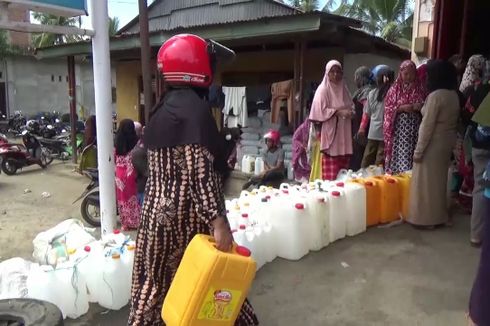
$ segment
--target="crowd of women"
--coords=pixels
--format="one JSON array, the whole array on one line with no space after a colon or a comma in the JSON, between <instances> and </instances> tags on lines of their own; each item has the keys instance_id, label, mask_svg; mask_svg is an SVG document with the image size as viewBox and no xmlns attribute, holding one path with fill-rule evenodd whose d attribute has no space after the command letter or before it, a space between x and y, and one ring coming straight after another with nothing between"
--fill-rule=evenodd
<instances>
[{"instance_id":1,"label":"crowd of women","mask_svg":"<svg viewBox=\"0 0 490 326\"><path fill-rule=\"evenodd\" d=\"M341 64L333 59L327 64L324 78L316 91L308 118L298 128L293 137L293 164L296 180L335 180L340 170L345 169L357 170L372 165L383 165L387 173L396 174L413 171L411 209L408 221L416 226L428 228L452 223L447 208L448 179L452 179L452 193L466 195L474 189L471 243L476 246L480 246L484 205L482 195L483 189L480 184L486 164L490 158L484 143L475 141L474 134L480 133L476 122L471 119L488 93L490 62L480 55L470 57L466 68L460 57L455 56L449 61L430 61L417 67L414 62L407 60L402 63L397 77L393 68L382 64L372 69L363 66L356 70L354 79L358 89L352 96L347 89ZM455 168L447 178L452 161Z\"/></svg>"},{"instance_id":2,"label":"crowd of women","mask_svg":"<svg viewBox=\"0 0 490 326\"><path fill-rule=\"evenodd\" d=\"M347 89L341 64L333 59L327 64L324 78L316 92L308 119L296 131L293 138L293 164L296 180L315 179L334 180L341 169L360 169L373 164L383 165L387 173L396 174L412 171L410 207L407 222L418 228L433 229L439 226L451 226L449 193L471 212L471 230L470 243L477 247L483 245L480 267L471 297L470 316L477 325L490 325L490 311L485 303L490 292L490 241L482 241L490 236L490 223L484 223L489 211L489 201L485 196L485 188L490 198L490 190L485 172L490 161L490 62L481 55L473 55L465 65L462 57L455 55L448 61L432 60L418 67L411 61L405 61L400 65L397 79L393 68L381 64L373 69L361 66L356 72L354 78L358 89L352 97Z\"/></svg>"}]
</instances>

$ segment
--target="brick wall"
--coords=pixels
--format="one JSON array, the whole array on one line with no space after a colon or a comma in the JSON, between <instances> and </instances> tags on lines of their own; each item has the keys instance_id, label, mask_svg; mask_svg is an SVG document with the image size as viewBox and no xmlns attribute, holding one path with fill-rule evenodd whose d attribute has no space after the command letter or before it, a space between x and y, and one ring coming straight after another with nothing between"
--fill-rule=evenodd
<instances>
[{"instance_id":1,"label":"brick wall","mask_svg":"<svg viewBox=\"0 0 490 326\"><path fill-rule=\"evenodd\" d=\"M18 46L24 48L30 46L31 42L31 33L9 32L9 38L12 45ZM10 21L30 22L30 15L28 10L16 8L9 8L8 11L9 11L8 16Z\"/></svg>"}]
</instances>

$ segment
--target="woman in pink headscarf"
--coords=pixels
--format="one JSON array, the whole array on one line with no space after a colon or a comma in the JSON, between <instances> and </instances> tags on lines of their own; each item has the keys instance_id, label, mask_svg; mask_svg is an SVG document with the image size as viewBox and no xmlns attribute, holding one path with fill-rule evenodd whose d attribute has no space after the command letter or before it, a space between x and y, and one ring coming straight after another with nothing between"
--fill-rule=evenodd
<instances>
[{"instance_id":1,"label":"woman in pink headscarf","mask_svg":"<svg viewBox=\"0 0 490 326\"><path fill-rule=\"evenodd\" d=\"M320 131L320 150L322 153L322 178L325 180L335 180L339 171L349 166L350 158L353 152L351 131L352 127L353 107L351 96L347 88L343 78L343 72L341 64L337 60L333 60L327 63L325 75L322 82L316 91L313 101L309 118L311 122L315 124Z\"/></svg>"},{"instance_id":2,"label":"woman in pink headscarf","mask_svg":"<svg viewBox=\"0 0 490 326\"><path fill-rule=\"evenodd\" d=\"M398 78L388 92L385 101L384 132L385 150L386 163L385 168L388 173L395 174L411 170L413 165L413 157L418 138L418 131L422 118L420 111L425 101L427 94L426 88L417 71L416 66L413 61L407 60L401 64Z\"/></svg>"}]
</instances>

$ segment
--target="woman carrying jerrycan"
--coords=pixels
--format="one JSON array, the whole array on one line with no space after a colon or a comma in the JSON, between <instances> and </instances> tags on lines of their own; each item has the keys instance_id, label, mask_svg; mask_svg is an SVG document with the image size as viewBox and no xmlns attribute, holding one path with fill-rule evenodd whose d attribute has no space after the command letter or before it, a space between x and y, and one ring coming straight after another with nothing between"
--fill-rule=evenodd
<instances>
[{"instance_id":1,"label":"woman carrying jerrycan","mask_svg":"<svg viewBox=\"0 0 490 326\"><path fill-rule=\"evenodd\" d=\"M163 44L158 54L158 67L167 86L166 93L145 129L144 142L147 147L149 166L144 205L137 240L134 266L129 325L164 325L161 315L163 302L188 245L196 234L213 234L218 249L225 252L231 250L233 238L226 217L225 202L222 187L222 176L228 172L227 160L224 149L224 142L211 115L207 98L217 60L233 57L232 52L216 43L188 34L182 34L171 38ZM250 304L246 300L234 325L251 326L258 325L258 321Z\"/></svg>"}]
</instances>

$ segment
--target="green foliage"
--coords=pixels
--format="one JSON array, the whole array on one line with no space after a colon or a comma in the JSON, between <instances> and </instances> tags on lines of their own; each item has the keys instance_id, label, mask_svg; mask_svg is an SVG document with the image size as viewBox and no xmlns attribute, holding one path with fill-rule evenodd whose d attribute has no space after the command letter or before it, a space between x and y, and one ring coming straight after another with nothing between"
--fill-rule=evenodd
<instances>
[{"instance_id":1,"label":"green foliage","mask_svg":"<svg viewBox=\"0 0 490 326\"><path fill-rule=\"evenodd\" d=\"M409 45L412 38L413 10L414 6L414 0L328 0L323 10L336 14L360 20L363 22L365 30L371 33L382 37L388 41L396 43L403 46Z\"/></svg>"}]
</instances>

